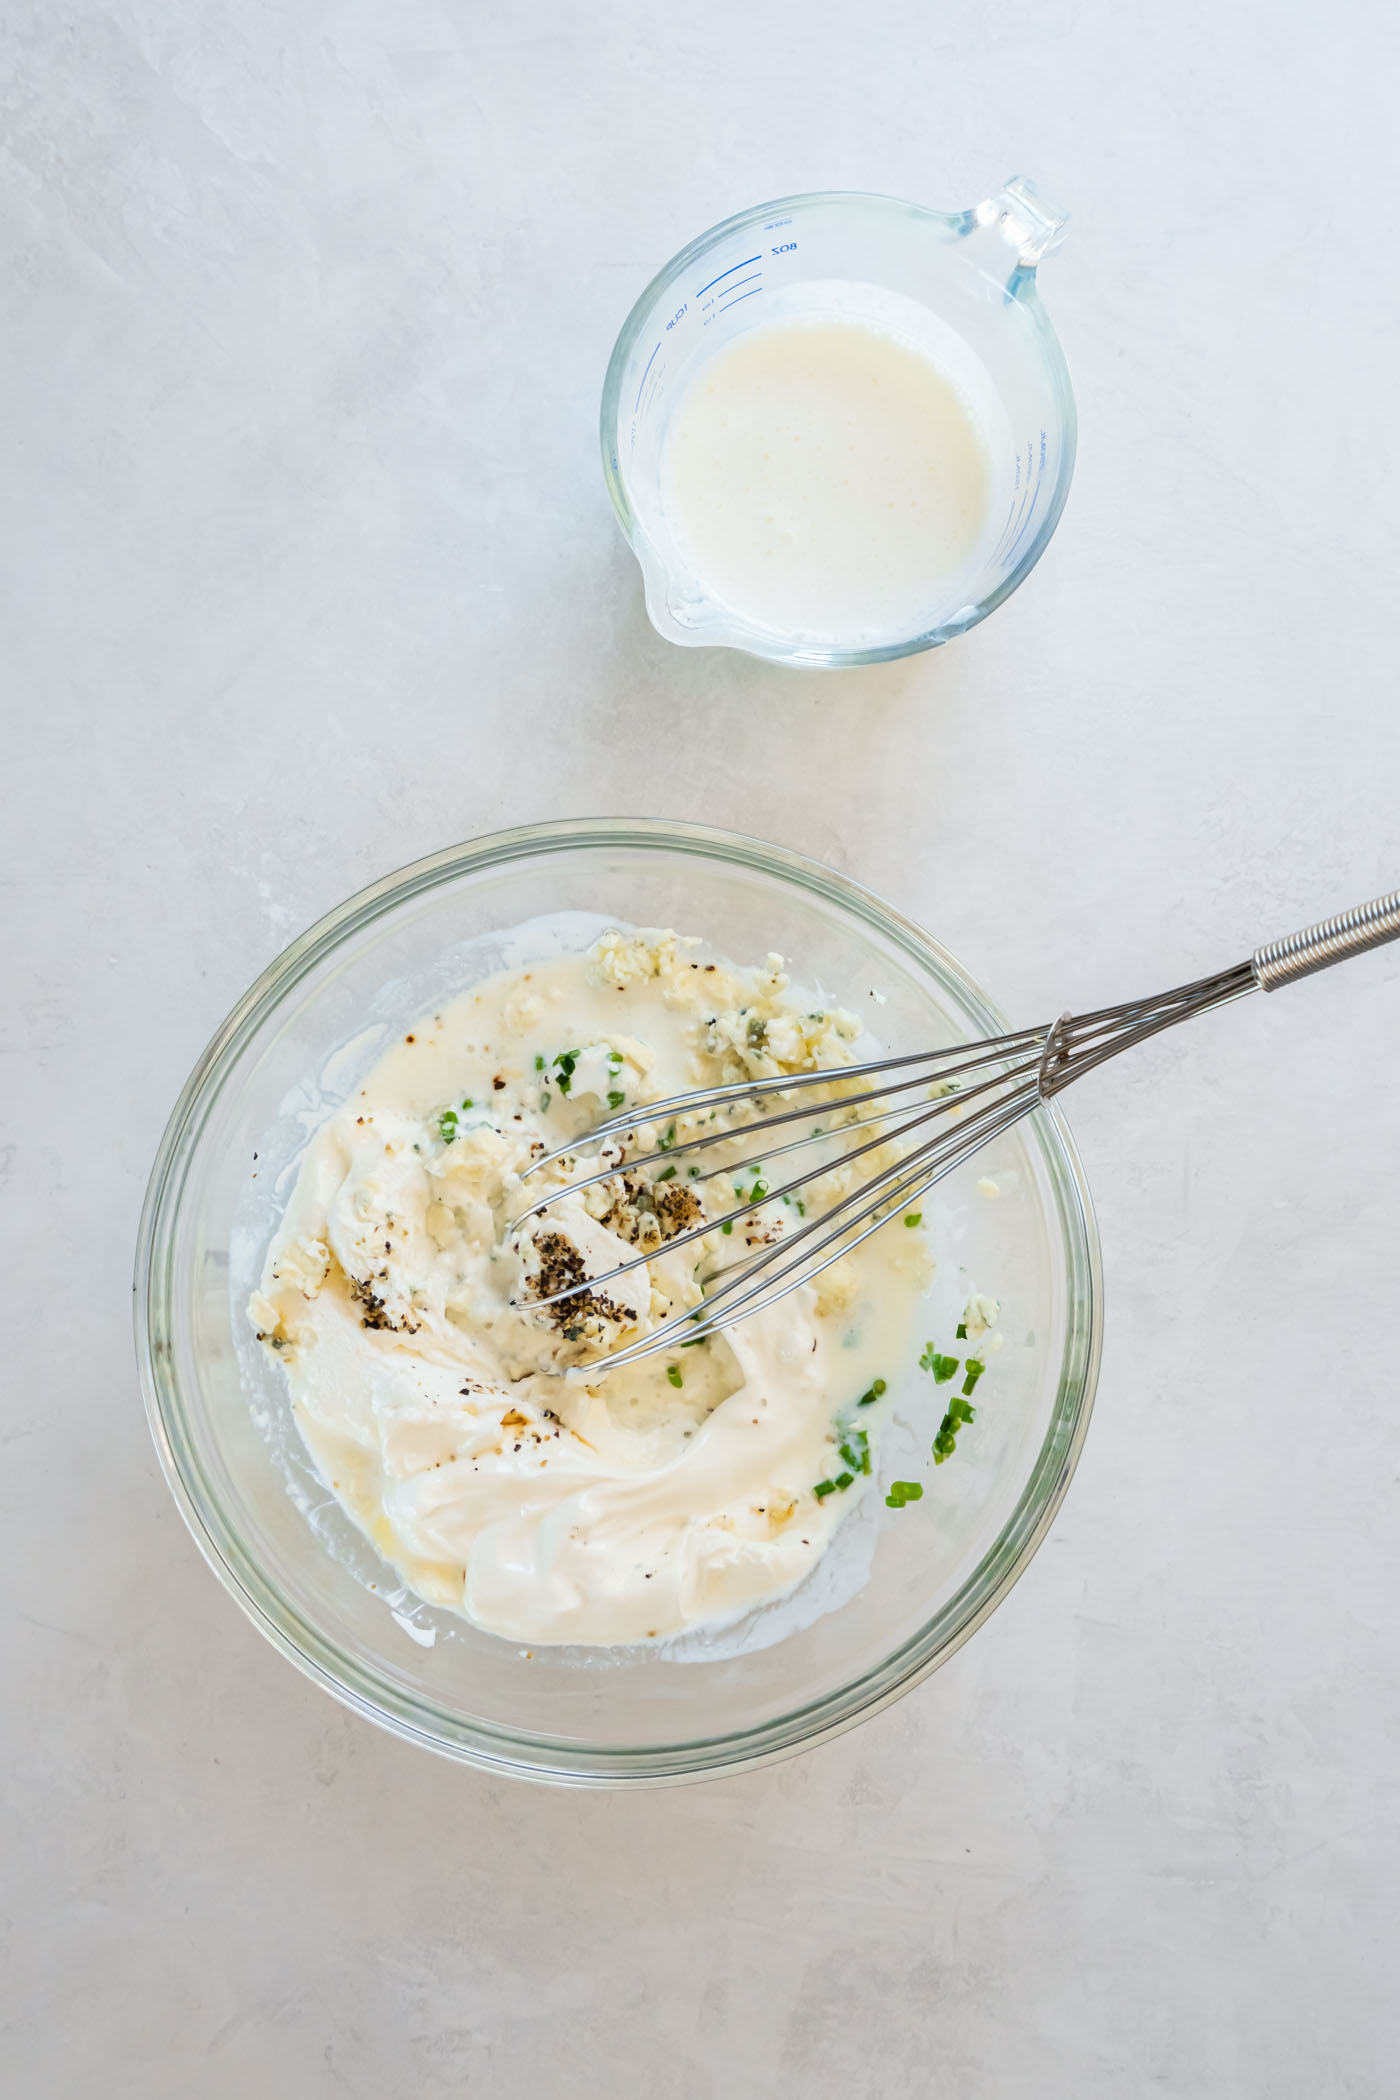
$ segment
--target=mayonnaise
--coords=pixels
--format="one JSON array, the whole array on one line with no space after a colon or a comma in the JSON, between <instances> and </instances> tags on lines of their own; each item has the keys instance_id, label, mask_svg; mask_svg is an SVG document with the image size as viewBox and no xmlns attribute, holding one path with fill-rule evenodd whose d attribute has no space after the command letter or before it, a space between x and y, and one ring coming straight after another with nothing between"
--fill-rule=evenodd
<instances>
[{"instance_id":1,"label":"mayonnaise","mask_svg":"<svg viewBox=\"0 0 1400 2100\"><path fill-rule=\"evenodd\" d=\"M729 971L673 936L611 933L591 953L501 974L414 1025L312 1139L249 1311L260 1338L284 1366L300 1431L330 1489L413 1589L491 1632L528 1644L645 1642L735 1617L801 1582L866 1484L814 1494L838 1474L860 1397L901 1352L929 1264L923 1233L880 1234L818 1281L720 1336L608 1372L605 1353L701 1300L697 1277L751 1234L778 1237L795 1228L794 1206L767 1201L745 1225L671 1249L680 1232L734 1200L727 1183L628 1173L522 1227L530 1203L570 1177L569 1162L523 1184L522 1169L624 1105L638 1110L631 1155L640 1158L667 1129L647 1123L646 1104L693 1086L848 1063L859 1026L846 1014L792 1001L777 956L763 970ZM627 1274L549 1308L531 1302L557 1287L555 1271L598 1278L643 1253ZM845 1186L838 1171L812 1197L817 1209ZM879 1406L860 1411L858 1428L874 1432Z\"/></svg>"}]
</instances>

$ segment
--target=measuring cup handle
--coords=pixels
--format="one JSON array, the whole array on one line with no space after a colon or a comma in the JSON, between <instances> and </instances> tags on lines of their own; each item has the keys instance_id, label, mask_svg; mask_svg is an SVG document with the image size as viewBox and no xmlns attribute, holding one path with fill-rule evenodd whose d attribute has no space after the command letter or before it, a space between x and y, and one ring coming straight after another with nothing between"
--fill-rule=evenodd
<instances>
[{"instance_id":1,"label":"measuring cup handle","mask_svg":"<svg viewBox=\"0 0 1400 2100\"><path fill-rule=\"evenodd\" d=\"M1017 175L1009 179L996 194L973 208L969 231L976 230L1000 260L994 263L989 259L988 266L1006 278L1033 271L1043 257L1061 243L1069 215L1039 191L1028 177Z\"/></svg>"}]
</instances>

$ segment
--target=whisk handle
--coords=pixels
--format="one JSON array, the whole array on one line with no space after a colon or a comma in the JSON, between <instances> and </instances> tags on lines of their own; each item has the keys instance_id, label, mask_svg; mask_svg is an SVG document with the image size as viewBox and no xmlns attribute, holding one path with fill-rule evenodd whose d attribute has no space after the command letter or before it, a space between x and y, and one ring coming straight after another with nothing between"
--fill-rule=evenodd
<instances>
[{"instance_id":1,"label":"whisk handle","mask_svg":"<svg viewBox=\"0 0 1400 2100\"><path fill-rule=\"evenodd\" d=\"M1251 960L1256 983L1266 992L1352 956L1400 938L1400 889L1257 948Z\"/></svg>"}]
</instances>

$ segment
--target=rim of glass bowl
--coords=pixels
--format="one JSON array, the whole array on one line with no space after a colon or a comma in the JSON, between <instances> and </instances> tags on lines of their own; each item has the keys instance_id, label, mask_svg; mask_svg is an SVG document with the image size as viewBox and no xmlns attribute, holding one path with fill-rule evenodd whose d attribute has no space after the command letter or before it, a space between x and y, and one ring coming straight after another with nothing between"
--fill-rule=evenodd
<instances>
[{"instance_id":1,"label":"rim of glass bowl","mask_svg":"<svg viewBox=\"0 0 1400 2100\"><path fill-rule=\"evenodd\" d=\"M1035 1465L1006 1526L958 1591L918 1633L839 1690L742 1732L647 1748L589 1745L463 1719L384 1682L290 1607L252 1559L203 1477L188 1436L170 1340L171 1281L185 1183L207 1116L245 1046L286 994L332 950L401 902L458 875L582 846L651 849L738 864L796 884L863 920L952 989L990 1037L1008 1025L957 962L911 922L859 884L787 848L691 823L644 819L589 819L516 827L421 859L356 893L304 932L259 976L210 1041L181 1093L158 1148L143 1208L136 1255L134 1316L138 1359L148 1418L167 1481L189 1529L211 1567L262 1633L300 1670L352 1709L409 1741L490 1771L573 1785L659 1786L773 1762L842 1732L900 1697L954 1653L1006 1596L1042 1542L1066 1492L1087 1431L1101 1354L1102 1290L1099 1245L1091 1199L1073 1140L1054 1106L1039 1109L1021 1126L1041 1154L1056 1196L1067 1266L1067 1330L1052 1418Z\"/></svg>"},{"instance_id":2,"label":"rim of glass bowl","mask_svg":"<svg viewBox=\"0 0 1400 2100\"><path fill-rule=\"evenodd\" d=\"M1049 545L1067 501L1077 455L1077 407L1062 346L1039 297L1036 269L1014 270L1005 291L1029 314L1052 380L1063 432L1060 466L1043 521L1014 568L962 618L953 619L908 640L863 650L788 643L736 617L729 626L718 622L704 638L710 645L733 647L760 659L808 668L848 668L920 654L968 632L1002 604L1025 581ZM634 553L647 528L632 505L615 449L624 371L645 319L664 290L718 241L794 208L853 203L939 223L955 234L971 231L972 212L947 212L880 192L824 190L781 197L747 209L715 224L691 240L656 272L634 303L622 325L609 360L601 398L599 427L604 477L623 536Z\"/></svg>"}]
</instances>

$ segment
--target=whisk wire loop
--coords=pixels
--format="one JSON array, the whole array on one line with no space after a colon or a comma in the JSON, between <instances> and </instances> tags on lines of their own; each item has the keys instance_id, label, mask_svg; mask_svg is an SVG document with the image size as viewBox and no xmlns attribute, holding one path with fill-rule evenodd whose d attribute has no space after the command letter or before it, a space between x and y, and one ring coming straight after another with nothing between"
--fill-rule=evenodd
<instances>
[{"instance_id":1,"label":"whisk wire loop","mask_svg":"<svg viewBox=\"0 0 1400 2100\"><path fill-rule=\"evenodd\" d=\"M669 1168L717 1146L761 1141L742 1158L688 1171L688 1186L743 1172L815 1144L846 1146L771 1190L757 1182L744 1201L606 1270L530 1303L544 1307L600 1287L657 1256L733 1230L773 1203L800 1204L798 1192L890 1146L905 1146L892 1163L871 1162L875 1171L792 1230L783 1225L701 1279L703 1302L668 1318L590 1367L593 1374L720 1333L739 1319L767 1310L815 1279L885 1225L890 1218L1087 1072L1182 1021L1400 937L1400 890L1256 950L1248 961L1152 996L986 1039L812 1072L739 1081L646 1104L647 1124L712 1115L717 1127L664 1142L638 1157L625 1157L625 1140L639 1128L638 1111L612 1117L581 1139L540 1157L522 1179L588 1145L623 1144L618 1156L562 1189L547 1189L511 1228L615 1176L640 1177L664 1160ZM841 1090L815 1111L838 1119L774 1146L766 1137L812 1118L814 1110L792 1099L816 1087ZM754 1110L770 1100L780 1104L772 1115L722 1121L731 1109ZM931 1089L927 1101L890 1106L920 1088ZM842 1121L856 1107L872 1113Z\"/></svg>"}]
</instances>

